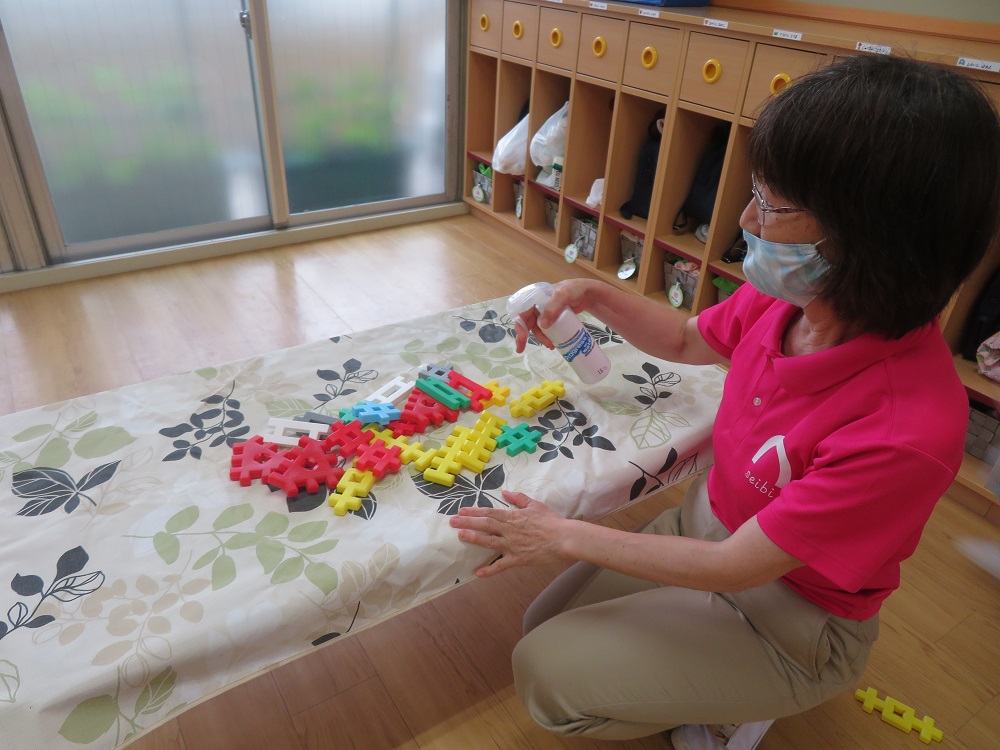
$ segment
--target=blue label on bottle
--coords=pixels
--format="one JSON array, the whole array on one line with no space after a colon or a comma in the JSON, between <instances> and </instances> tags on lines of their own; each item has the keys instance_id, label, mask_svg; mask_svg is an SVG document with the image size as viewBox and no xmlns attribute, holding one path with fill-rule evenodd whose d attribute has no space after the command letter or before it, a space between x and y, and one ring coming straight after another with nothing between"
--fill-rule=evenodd
<instances>
[{"instance_id":1,"label":"blue label on bottle","mask_svg":"<svg viewBox=\"0 0 1000 750\"><path fill-rule=\"evenodd\" d=\"M572 363L575 358L581 355L586 356L594 349L594 342L592 337L586 329L581 327L577 334L567 341L557 347L566 361Z\"/></svg>"}]
</instances>

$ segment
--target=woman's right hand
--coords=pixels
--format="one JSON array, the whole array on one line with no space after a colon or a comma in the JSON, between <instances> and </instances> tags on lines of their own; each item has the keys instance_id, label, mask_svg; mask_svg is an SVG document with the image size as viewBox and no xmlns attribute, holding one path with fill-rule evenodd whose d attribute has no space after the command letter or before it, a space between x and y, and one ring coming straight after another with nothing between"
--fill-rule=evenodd
<instances>
[{"instance_id":1,"label":"woman's right hand","mask_svg":"<svg viewBox=\"0 0 1000 750\"><path fill-rule=\"evenodd\" d=\"M515 321L516 331L516 351L521 354L525 349L529 334L533 334L538 342L549 349L555 349L554 344L541 328L550 326L567 307L578 314L587 309L587 290L593 282L581 279L573 279L559 282L553 286L553 294L544 307L544 314L541 314L534 308L520 314L519 319Z\"/></svg>"}]
</instances>

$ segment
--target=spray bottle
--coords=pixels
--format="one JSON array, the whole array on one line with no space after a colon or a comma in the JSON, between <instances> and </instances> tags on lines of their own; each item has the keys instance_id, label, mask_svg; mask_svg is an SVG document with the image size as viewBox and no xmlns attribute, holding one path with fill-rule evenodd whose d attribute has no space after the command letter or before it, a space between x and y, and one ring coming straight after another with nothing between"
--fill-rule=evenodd
<instances>
[{"instance_id":1,"label":"spray bottle","mask_svg":"<svg viewBox=\"0 0 1000 750\"><path fill-rule=\"evenodd\" d=\"M561 355L571 366L581 381L587 384L594 384L603 379L611 370L610 360L600 348L580 319L568 306L560 314L552 324L541 329L551 340ZM519 315L535 307L540 314L553 294L552 285L546 282L540 282L523 288L509 297L507 304L508 314Z\"/></svg>"}]
</instances>

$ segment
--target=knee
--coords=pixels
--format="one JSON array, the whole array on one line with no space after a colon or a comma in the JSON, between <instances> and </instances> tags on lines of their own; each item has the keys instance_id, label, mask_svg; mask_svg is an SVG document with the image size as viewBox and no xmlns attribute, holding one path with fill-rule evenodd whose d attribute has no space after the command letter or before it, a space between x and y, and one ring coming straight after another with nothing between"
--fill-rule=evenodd
<instances>
[{"instance_id":1,"label":"knee","mask_svg":"<svg viewBox=\"0 0 1000 750\"><path fill-rule=\"evenodd\" d=\"M567 692L559 687L558 681L561 671L547 659L544 648L537 645L538 639L532 638L529 633L518 643L512 654L512 662L514 681L516 692L534 721L550 732L561 733L568 718L566 707L563 703Z\"/></svg>"}]
</instances>

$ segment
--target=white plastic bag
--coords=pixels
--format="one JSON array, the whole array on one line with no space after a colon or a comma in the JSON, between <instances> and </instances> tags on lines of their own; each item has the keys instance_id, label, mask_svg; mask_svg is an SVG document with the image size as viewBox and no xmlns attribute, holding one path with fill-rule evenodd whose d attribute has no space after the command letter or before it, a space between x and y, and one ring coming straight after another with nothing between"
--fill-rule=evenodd
<instances>
[{"instance_id":1,"label":"white plastic bag","mask_svg":"<svg viewBox=\"0 0 1000 750\"><path fill-rule=\"evenodd\" d=\"M597 178L592 185L591 190L586 201L587 205L595 209L599 210L603 200L604 182L604 178Z\"/></svg>"},{"instance_id":2,"label":"white plastic bag","mask_svg":"<svg viewBox=\"0 0 1000 750\"><path fill-rule=\"evenodd\" d=\"M524 175L526 163L528 143L528 116L525 116L518 124L500 139L494 151L492 167L497 172L514 175Z\"/></svg>"},{"instance_id":3,"label":"white plastic bag","mask_svg":"<svg viewBox=\"0 0 1000 750\"><path fill-rule=\"evenodd\" d=\"M556 157L560 156L565 153L566 134L568 125L569 105L568 100L558 111L548 118L531 140L530 149L530 155L533 163L544 169L551 167Z\"/></svg>"}]
</instances>

